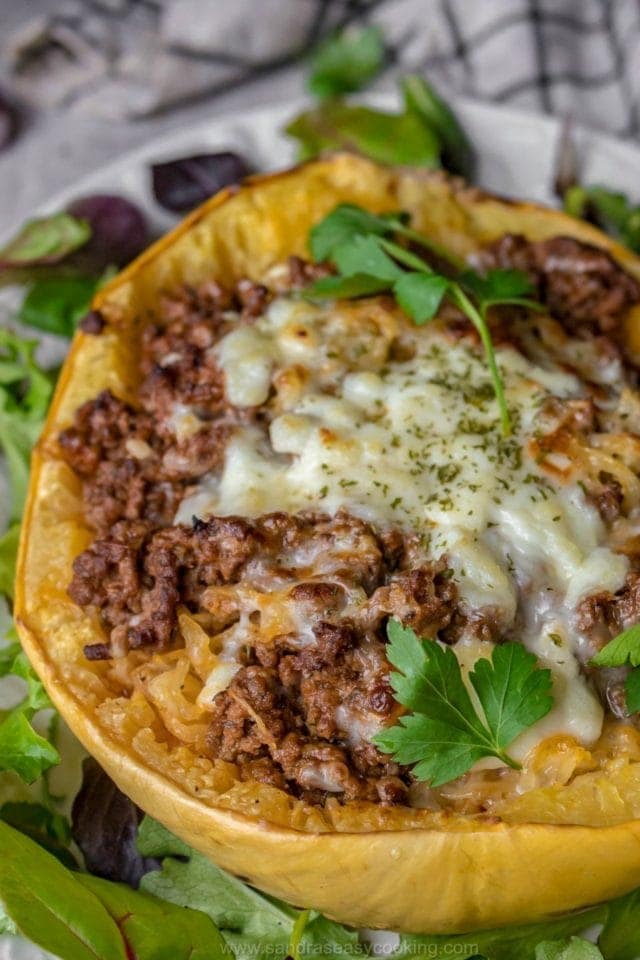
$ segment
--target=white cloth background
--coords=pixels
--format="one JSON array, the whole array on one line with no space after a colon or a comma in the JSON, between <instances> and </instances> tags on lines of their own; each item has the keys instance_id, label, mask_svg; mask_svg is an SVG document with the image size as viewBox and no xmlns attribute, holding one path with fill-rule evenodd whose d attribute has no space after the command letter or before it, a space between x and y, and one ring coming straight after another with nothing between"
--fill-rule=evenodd
<instances>
[{"instance_id":1,"label":"white cloth background","mask_svg":"<svg viewBox=\"0 0 640 960\"><path fill-rule=\"evenodd\" d=\"M640 117L640 0L23 0L0 0L0 85L25 107L26 119L20 140L0 157L0 229L10 229L51 192L148 138L219 113L299 95L302 91L304 71L299 59L319 38L340 25L360 21L381 23L389 48L389 66L376 85L389 86L398 71L421 70L444 90L537 110L564 113L622 136L638 137Z\"/></svg>"}]
</instances>

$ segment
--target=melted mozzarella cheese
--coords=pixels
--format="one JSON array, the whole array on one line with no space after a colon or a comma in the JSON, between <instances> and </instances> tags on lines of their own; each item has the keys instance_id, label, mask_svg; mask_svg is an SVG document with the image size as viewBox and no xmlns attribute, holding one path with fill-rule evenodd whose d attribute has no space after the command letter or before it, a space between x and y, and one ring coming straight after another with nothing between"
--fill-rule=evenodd
<instances>
[{"instance_id":1,"label":"melted mozzarella cheese","mask_svg":"<svg viewBox=\"0 0 640 960\"><path fill-rule=\"evenodd\" d=\"M228 445L222 474L206 476L180 507L176 522L189 522L193 515L254 515L277 510L293 512L313 507L332 514L342 507L381 527L393 525L421 533L431 555L447 555L463 600L472 608L492 608L504 633L525 643L554 674L555 709L528 734L522 749L553 733L569 733L586 744L596 740L602 725L602 707L579 670L576 655L581 640L573 625L574 608L583 597L601 590L617 591L624 581L629 561L607 548L605 528L595 507L587 501L577 477L561 485L550 480L527 452L540 407L549 397L572 398L583 394L580 380L555 364L536 365L508 345L496 350L514 426L513 437L502 438L497 407L486 362L480 348L464 339L455 340L436 324L416 329L379 305L325 308L280 297L254 325L233 329L214 350L225 375L227 400L238 408L267 404L273 415L268 430L259 426L239 426ZM395 360L389 345L401 343ZM465 647L458 643L457 655L464 660ZM548 636L562 636L560 649Z\"/></svg>"}]
</instances>

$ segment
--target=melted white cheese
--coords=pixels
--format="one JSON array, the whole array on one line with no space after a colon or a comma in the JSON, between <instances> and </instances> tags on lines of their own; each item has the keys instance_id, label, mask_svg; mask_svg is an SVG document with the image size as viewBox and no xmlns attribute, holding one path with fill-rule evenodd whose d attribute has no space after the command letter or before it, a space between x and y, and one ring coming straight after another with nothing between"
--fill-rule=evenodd
<instances>
[{"instance_id":1,"label":"melted white cheese","mask_svg":"<svg viewBox=\"0 0 640 960\"><path fill-rule=\"evenodd\" d=\"M506 441L500 434L498 408L481 348L463 339L455 340L435 325L414 329L390 314L383 318L376 306L368 317L365 308L321 307L281 298L253 325L232 330L214 350L225 375L227 400L238 407L268 404L274 415L268 431L256 426L239 427L228 444L222 475L208 475L182 504L175 521L188 523L193 515L253 515L276 510L293 512L312 507L332 514L342 507L380 526L394 525L421 532L433 556L447 555L463 599L473 608L494 607L504 630L526 644L554 674L555 709L528 734L522 749L553 733L569 733L588 744L597 738L602 724L602 706L579 672L575 654L581 639L572 627L575 605L588 594L622 587L629 561L607 548L604 524L577 482L553 484L527 453L527 442L535 433L537 412L548 397L570 398L582 395L581 380L555 365L536 366L510 346L497 349L515 432ZM399 334L406 359L390 360L389 344ZM550 634L562 636L562 648L548 639Z\"/></svg>"}]
</instances>

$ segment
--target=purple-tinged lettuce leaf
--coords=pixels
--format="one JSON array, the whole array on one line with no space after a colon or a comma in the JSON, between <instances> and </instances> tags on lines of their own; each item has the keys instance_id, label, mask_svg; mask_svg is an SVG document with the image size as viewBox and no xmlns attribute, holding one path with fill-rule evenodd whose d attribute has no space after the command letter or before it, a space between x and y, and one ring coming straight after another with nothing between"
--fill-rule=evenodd
<instances>
[{"instance_id":1,"label":"purple-tinged lettuce leaf","mask_svg":"<svg viewBox=\"0 0 640 960\"><path fill-rule=\"evenodd\" d=\"M172 212L182 213L191 210L223 188L241 181L250 171L246 160L238 154L230 152L194 155L152 165L152 187L155 198L162 207Z\"/></svg>"},{"instance_id":2,"label":"purple-tinged lettuce leaf","mask_svg":"<svg viewBox=\"0 0 640 960\"><path fill-rule=\"evenodd\" d=\"M136 805L121 792L93 758L87 758L83 764L83 782L72 807L72 832L74 840L83 853L87 868L92 874L110 880L124 882L137 889L143 874L159 867L160 861L152 857L144 857L139 851L136 844L139 822L143 814Z\"/></svg>"},{"instance_id":3,"label":"purple-tinged lettuce leaf","mask_svg":"<svg viewBox=\"0 0 640 960\"><path fill-rule=\"evenodd\" d=\"M70 205L67 212L73 216L87 222L91 230L91 236L82 253L100 270L109 265L123 266L136 257L149 242L149 231L145 217L138 206L126 198L118 195L98 194L79 198Z\"/></svg>"}]
</instances>

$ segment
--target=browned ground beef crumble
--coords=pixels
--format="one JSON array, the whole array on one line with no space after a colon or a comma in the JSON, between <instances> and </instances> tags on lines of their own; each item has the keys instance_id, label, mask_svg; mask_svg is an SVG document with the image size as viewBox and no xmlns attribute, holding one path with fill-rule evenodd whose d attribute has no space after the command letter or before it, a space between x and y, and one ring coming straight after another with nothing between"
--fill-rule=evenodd
<instances>
[{"instance_id":1,"label":"browned ground beef crumble","mask_svg":"<svg viewBox=\"0 0 640 960\"><path fill-rule=\"evenodd\" d=\"M570 333L586 334L591 333L615 334L626 310L640 299L640 288L635 280L621 269L605 251L569 237L557 237L531 244L523 236L507 234L481 254L482 267L516 268L527 273L535 286L538 298L547 306L551 314L560 320Z\"/></svg>"},{"instance_id":2,"label":"browned ground beef crumble","mask_svg":"<svg viewBox=\"0 0 640 960\"><path fill-rule=\"evenodd\" d=\"M405 802L411 775L367 743L353 747L336 722L336 708L341 705L391 722L398 712L389 684L384 639L387 619L394 615L421 634L454 643L464 630L484 639L501 640L499 623L490 610L472 611L460 604L445 561L425 562L417 536L378 530L342 510L334 517L311 511L293 515L273 513L250 520L240 517L194 518L192 526L172 525L176 509L199 477L221 465L227 440L235 424L262 416L261 411L233 409L225 400L223 378L209 348L229 329L228 310L237 311L245 324L262 313L271 295L265 287L242 280L231 293L213 282L163 298L154 324L145 329L141 345L141 383L135 408L106 391L82 406L59 440L63 456L82 479L86 518L96 538L76 560L69 594L77 604L98 609L108 638L85 649L88 659L109 659L136 648L167 649L177 642L177 608L181 605L200 614L213 633L234 624L240 614L232 602L202 607L206 589L227 584L258 582L265 573L277 576L312 628L315 642L301 649L287 633L245 651L243 665L227 689L216 697L208 739L211 755L237 764L241 776L274 784L313 802L322 803L328 793L386 803ZM521 237L507 235L480 256L482 266L514 267L528 272L542 301L571 334L606 344L615 353L619 317L640 298L640 288L606 253L566 237L530 244ZM593 632L599 647L626 624L640 619L640 575L632 573L623 592L587 598L579 610L580 626ZM592 430L595 417L592 400L559 402L548 412L558 432ZM303 544L311 556L329 555L336 541L349 547L327 578L299 583L314 573L313 560L303 573L290 559ZM590 493L608 523L620 513L621 490L613 477L604 474ZM176 402L195 408L201 423L197 431L178 441L165 422ZM623 711L621 671L600 672L598 679L603 698L617 716ZM301 287L328 270L292 257L289 287ZM366 601L345 614L348 590L363 590ZM91 318L86 331L100 336L104 318ZM461 321L452 313L452 328Z\"/></svg>"}]
</instances>

